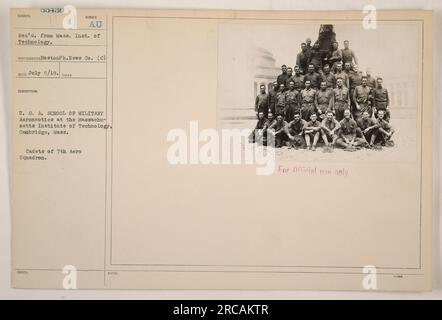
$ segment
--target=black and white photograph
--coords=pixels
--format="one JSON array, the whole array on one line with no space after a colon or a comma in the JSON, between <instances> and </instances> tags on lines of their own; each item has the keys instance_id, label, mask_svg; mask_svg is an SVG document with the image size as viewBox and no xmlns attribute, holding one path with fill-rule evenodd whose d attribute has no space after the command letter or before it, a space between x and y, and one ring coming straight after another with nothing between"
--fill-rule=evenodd
<instances>
[{"instance_id":1,"label":"black and white photograph","mask_svg":"<svg viewBox=\"0 0 442 320\"><path fill-rule=\"evenodd\" d=\"M276 148L277 159L296 160L325 160L412 161L416 159L418 127L419 63L421 56L419 25L409 22L405 24L378 23L374 29L364 29L362 23L338 21L332 24L306 21L289 21L277 25L267 22L250 24L246 23L224 24L220 26L218 85L218 125L222 128L248 128L253 130L243 148L250 148L254 144ZM404 32L408 41L404 43Z\"/></svg>"}]
</instances>

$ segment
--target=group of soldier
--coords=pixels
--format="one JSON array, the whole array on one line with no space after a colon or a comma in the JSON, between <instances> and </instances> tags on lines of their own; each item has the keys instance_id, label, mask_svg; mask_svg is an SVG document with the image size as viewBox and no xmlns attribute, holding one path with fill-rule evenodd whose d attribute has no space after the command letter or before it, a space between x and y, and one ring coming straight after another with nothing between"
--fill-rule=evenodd
<instances>
[{"instance_id":1,"label":"group of soldier","mask_svg":"<svg viewBox=\"0 0 442 320\"><path fill-rule=\"evenodd\" d=\"M301 44L301 51L297 56L296 64L293 69L284 65L280 68L282 72L270 86L269 92L266 92L266 85L260 84L260 91L255 100L255 110L258 120L255 129L250 138L251 142L259 142L266 144L268 134L273 134L276 147L288 146L296 148L306 148L314 151L321 138L327 148L338 146L350 151L364 147L370 148L393 144L392 137L394 131L389 122L390 116L388 91L383 86L383 79L379 77L375 79L368 68L364 76L358 69L357 59L347 40L343 42L345 49L338 49L338 43L333 41L331 53L325 57L320 57L317 42L312 48L310 38L306 42ZM258 139L256 132L261 132L262 136Z\"/></svg>"}]
</instances>

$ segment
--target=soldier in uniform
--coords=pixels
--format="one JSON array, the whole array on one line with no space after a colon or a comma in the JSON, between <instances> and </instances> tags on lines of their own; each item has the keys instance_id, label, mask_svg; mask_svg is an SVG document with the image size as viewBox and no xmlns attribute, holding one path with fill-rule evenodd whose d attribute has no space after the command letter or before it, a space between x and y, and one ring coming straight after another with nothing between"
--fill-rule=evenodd
<instances>
[{"instance_id":1,"label":"soldier in uniform","mask_svg":"<svg viewBox=\"0 0 442 320\"><path fill-rule=\"evenodd\" d=\"M256 125L249 137L249 143L253 143L257 142L261 144L266 145L266 130L269 124L268 119L265 118L263 112L259 112L258 115L258 120Z\"/></svg>"},{"instance_id":2,"label":"soldier in uniform","mask_svg":"<svg viewBox=\"0 0 442 320\"><path fill-rule=\"evenodd\" d=\"M378 125L375 119L370 118L368 111L364 111L362 114L362 118L361 118L357 120L358 128L359 128L361 132L360 131L361 136L365 138L370 147L373 147L378 133Z\"/></svg>"},{"instance_id":3,"label":"soldier in uniform","mask_svg":"<svg viewBox=\"0 0 442 320\"><path fill-rule=\"evenodd\" d=\"M313 64L309 64L308 69L308 73L304 76L304 80L306 81L309 80L313 89L319 89L320 81L320 76L319 74L315 72L315 68Z\"/></svg>"},{"instance_id":4,"label":"soldier in uniform","mask_svg":"<svg viewBox=\"0 0 442 320\"><path fill-rule=\"evenodd\" d=\"M392 146L393 144L392 137L395 131L391 125L384 118L385 114L385 110L379 110L378 113L377 126L378 124L378 133L377 138L375 143L379 143L383 146L388 145Z\"/></svg>"},{"instance_id":5,"label":"soldier in uniform","mask_svg":"<svg viewBox=\"0 0 442 320\"><path fill-rule=\"evenodd\" d=\"M357 147L365 145L366 143L365 139L357 137L357 129L358 127L356 122L351 117L351 113L349 109L344 110L344 119L340 121L340 127L338 139L336 141L336 145L348 150L352 149L352 147Z\"/></svg>"},{"instance_id":6,"label":"soldier in uniform","mask_svg":"<svg viewBox=\"0 0 442 320\"><path fill-rule=\"evenodd\" d=\"M302 43L301 46L301 53L300 51L297 55L296 63L302 71L304 75L307 73L309 61L310 61L309 53L307 51L307 47L305 43Z\"/></svg>"},{"instance_id":7,"label":"soldier in uniform","mask_svg":"<svg viewBox=\"0 0 442 320\"><path fill-rule=\"evenodd\" d=\"M336 67L335 74L334 74L336 79L339 78L341 78L345 87L349 88L349 81L348 74L343 70L342 65L343 67L342 62L338 62L336 65Z\"/></svg>"},{"instance_id":8,"label":"soldier in uniform","mask_svg":"<svg viewBox=\"0 0 442 320\"><path fill-rule=\"evenodd\" d=\"M313 112L310 116L310 121L308 121L306 125L304 130L307 149L310 150L315 151L316 149L316 145L319 139L321 131L321 124L322 123L317 120L317 115ZM310 142L313 140L313 143Z\"/></svg>"},{"instance_id":9,"label":"soldier in uniform","mask_svg":"<svg viewBox=\"0 0 442 320\"><path fill-rule=\"evenodd\" d=\"M295 89L295 85L293 81L289 81L289 90L285 92L286 98L285 97L286 105L285 120L288 122L292 120L295 113L299 113L300 111L299 96L299 91Z\"/></svg>"},{"instance_id":10,"label":"soldier in uniform","mask_svg":"<svg viewBox=\"0 0 442 320\"><path fill-rule=\"evenodd\" d=\"M268 129L276 120L274 118L274 114L270 112L269 111L268 115L266 128Z\"/></svg>"},{"instance_id":11,"label":"soldier in uniform","mask_svg":"<svg viewBox=\"0 0 442 320\"><path fill-rule=\"evenodd\" d=\"M356 102L354 99L354 92L357 86L360 86L362 83L362 74L358 71L358 67L359 66L355 65L353 67L353 72L352 70L349 74L350 96L352 102L351 107L353 113L354 118L356 113Z\"/></svg>"},{"instance_id":12,"label":"soldier in uniform","mask_svg":"<svg viewBox=\"0 0 442 320\"><path fill-rule=\"evenodd\" d=\"M268 133L273 135L275 140L275 147L278 148L288 144L288 140L289 140L285 130L288 123L284 120L283 115L277 115L276 117L276 121L275 121L269 126L269 130Z\"/></svg>"},{"instance_id":13,"label":"soldier in uniform","mask_svg":"<svg viewBox=\"0 0 442 320\"><path fill-rule=\"evenodd\" d=\"M276 93L278 92L279 87L277 81L274 81L272 85L272 89L269 90L269 112L272 112L270 113L275 114L276 97Z\"/></svg>"},{"instance_id":14,"label":"soldier in uniform","mask_svg":"<svg viewBox=\"0 0 442 320\"><path fill-rule=\"evenodd\" d=\"M341 121L344 117L344 112L345 110L350 108L350 106L349 89L343 85L343 79L341 78L337 78L337 86L334 90L333 88L334 98L334 106L335 116L337 121Z\"/></svg>"},{"instance_id":15,"label":"soldier in uniform","mask_svg":"<svg viewBox=\"0 0 442 320\"><path fill-rule=\"evenodd\" d=\"M293 72L293 71L291 67L288 67L287 70L287 76L288 76L286 81L284 85L285 85L285 90L286 92L289 88L289 84L291 80L292 82Z\"/></svg>"},{"instance_id":16,"label":"soldier in uniform","mask_svg":"<svg viewBox=\"0 0 442 320\"><path fill-rule=\"evenodd\" d=\"M292 81L294 82L296 91L297 90L300 91L303 89L304 89L304 75L301 74L301 70L299 66L297 65L295 65L294 69L295 73L292 77Z\"/></svg>"},{"instance_id":17,"label":"soldier in uniform","mask_svg":"<svg viewBox=\"0 0 442 320\"><path fill-rule=\"evenodd\" d=\"M334 96L333 91L327 88L326 81L322 81L320 86L320 90L317 91L315 95L315 106L321 120L325 118L327 111L331 110L332 112L333 108L333 100Z\"/></svg>"},{"instance_id":18,"label":"soldier in uniform","mask_svg":"<svg viewBox=\"0 0 442 320\"><path fill-rule=\"evenodd\" d=\"M286 65L282 65L281 68L282 73L279 75L278 75L277 79L278 85L285 84L288 78L287 67Z\"/></svg>"},{"instance_id":19,"label":"soldier in uniform","mask_svg":"<svg viewBox=\"0 0 442 320\"><path fill-rule=\"evenodd\" d=\"M322 59L319 44L319 42L315 42L312 49L311 50L311 54L309 64L312 64L314 67L315 72L317 72L321 69L322 65Z\"/></svg>"},{"instance_id":20,"label":"soldier in uniform","mask_svg":"<svg viewBox=\"0 0 442 320\"><path fill-rule=\"evenodd\" d=\"M346 62L344 65L344 71L347 75L349 78L351 74L353 70L352 71L352 66L350 62Z\"/></svg>"},{"instance_id":21,"label":"soldier in uniform","mask_svg":"<svg viewBox=\"0 0 442 320\"><path fill-rule=\"evenodd\" d=\"M342 60L344 64L348 62L352 65L353 63L357 65L358 63L356 56L353 50L349 48L349 42L350 41L346 40L344 42L344 49L341 50L342 56Z\"/></svg>"},{"instance_id":22,"label":"soldier in uniform","mask_svg":"<svg viewBox=\"0 0 442 320\"><path fill-rule=\"evenodd\" d=\"M315 103L314 103L316 91L315 90L311 88L311 85L310 80L306 80L305 83L305 87L306 88L301 91L300 99L301 109L301 113L302 119L306 120L307 122L310 118L311 114L315 113L316 111Z\"/></svg>"},{"instance_id":23,"label":"soldier in uniform","mask_svg":"<svg viewBox=\"0 0 442 320\"><path fill-rule=\"evenodd\" d=\"M321 135L323 140L327 147L334 146L338 137L337 133L338 133L340 127L340 123L334 118L333 113L330 109L326 114L326 118L322 120L321 127Z\"/></svg>"},{"instance_id":24,"label":"soldier in uniform","mask_svg":"<svg viewBox=\"0 0 442 320\"><path fill-rule=\"evenodd\" d=\"M312 52L313 46L312 48L311 42L311 38L307 38L305 43L306 45L306 52L308 60L307 68L311 60Z\"/></svg>"},{"instance_id":25,"label":"soldier in uniform","mask_svg":"<svg viewBox=\"0 0 442 320\"><path fill-rule=\"evenodd\" d=\"M265 118L267 118L267 116L269 108L269 96L266 92L266 88L264 84L260 85L260 92L257 96L255 100L255 112L258 118L258 114L261 112L263 113Z\"/></svg>"},{"instance_id":26,"label":"soldier in uniform","mask_svg":"<svg viewBox=\"0 0 442 320\"><path fill-rule=\"evenodd\" d=\"M332 70L336 70L336 67L338 62L342 62L342 53L340 49L337 47L339 46L338 42L334 41L332 45L332 51L330 56L328 60Z\"/></svg>"},{"instance_id":27,"label":"soldier in uniform","mask_svg":"<svg viewBox=\"0 0 442 320\"><path fill-rule=\"evenodd\" d=\"M323 72L321 76L322 81L325 81L326 83L327 88L332 89L335 87L336 83L336 79L334 74L330 72L330 67L327 63L325 66L324 64Z\"/></svg>"},{"instance_id":28,"label":"soldier in uniform","mask_svg":"<svg viewBox=\"0 0 442 320\"><path fill-rule=\"evenodd\" d=\"M372 90L367 84L367 79L364 75L362 78L362 84L358 86L354 89L353 96L353 100L355 104L354 114L354 118L357 119L361 118L363 112L366 111L368 112L370 119L372 116L372 108L371 104L372 96Z\"/></svg>"},{"instance_id":29,"label":"soldier in uniform","mask_svg":"<svg viewBox=\"0 0 442 320\"><path fill-rule=\"evenodd\" d=\"M306 47L309 52L312 48L311 43L311 38L307 38L305 44L306 42Z\"/></svg>"},{"instance_id":30,"label":"soldier in uniform","mask_svg":"<svg viewBox=\"0 0 442 320\"><path fill-rule=\"evenodd\" d=\"M284 84L281 84L280 83L278 92L276 93L275 100L275 116L282 115L284 118L285 114L286 103L285 96L285 88Z\"/></svg>"},{"instance_id":31,"label":"soldier in uniform","mask_svg":"<svg viewBox=\"0 0 442 320\"><path fill-rule=\"evenodd\" d=\"M371 69L369 68L366 69L367 84L370 88L374 89L376 86L376 80L371 74Z\"/></svg>"},{"instance_id":32,"label":"soldier in uniform","mask_svg":"<svg viewBox=\"0 0 442 320\"><path fill-rule=\"evenodd\" d=\"M373 91L373 101L374 113L376 118L378 117L377 113L379 112L377 111L383 110L384 112L384 120L388 122L390 118L390 112L388 107L389 105L389 97L387 89L382 86L383 82L383 78L377 78L377 86Z\"/></svg>"},{"instance_id":33,"label":"soldier in uniform","mask_svg":"<svg viewBox=\"0 0 442 320\"><path fill-rule=\"evenodd\" d=\"M303 148L305 145L304 133L304 129L307 123L306 121L302 119L300 113L295 113L294 115L294 119L288 123L287 127L286 128L286 133L289 139L290 139L291 147L296 148Z\"/></svg>"}]
</instances>

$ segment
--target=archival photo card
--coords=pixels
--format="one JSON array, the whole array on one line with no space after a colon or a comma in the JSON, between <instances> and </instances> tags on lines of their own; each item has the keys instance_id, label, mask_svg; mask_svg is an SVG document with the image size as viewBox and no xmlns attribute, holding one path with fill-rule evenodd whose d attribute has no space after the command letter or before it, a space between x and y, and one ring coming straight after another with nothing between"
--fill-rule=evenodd
<instances>
[{"instance_id":1,"label":"archival photo card","mask_svg":"<svg viewBox=\"0 0 442 320\"><path fill-rule=\"evenodd\" d=\"M432 228L433 88L433 15L432 11L315 12L279 11L207 11L124 9L83 9L70 6L62 8L24 8L11 10L11 90L12 286L16 288L113 289L179 289L423 291L432 288L431 232Z\"/></svg>"}]
</instances>

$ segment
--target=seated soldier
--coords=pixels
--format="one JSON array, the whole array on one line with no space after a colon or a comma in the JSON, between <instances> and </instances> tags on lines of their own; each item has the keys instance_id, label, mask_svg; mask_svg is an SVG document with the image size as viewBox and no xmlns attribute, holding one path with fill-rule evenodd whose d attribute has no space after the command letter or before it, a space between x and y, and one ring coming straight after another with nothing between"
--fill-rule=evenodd
<instances>
[{"instance_id":1,"label":"seated soldier","mask_svg":"<svg viewBox=\"0 0 442 320\"><path fill-rule=\"evenodd\" d=\"M268 114L267 121L267 130L276 120L274 118L274 117L273 113L269 112Z\"/></svg>"},{"instance_id":2,"label":"seated soldier","mask_svg":"<svg viewBox=\"0 0 442 320\"><path fill-rule=\"evenodd\" d=\"M321 130L321 123L317 120L317 116L314 112L310 117L310 121L306 124L304 131L307 148L309 150L315 151L316 149L316 145L319 139ZM311 145L311 140L313 140L313 142Z\"/></svg>"},{"instance_id":3,"label":"seated soldier","mask_svg":"<svg viewBox=\"0 0 442 320\"><path fill-rule=\"evenodd\" d=\"M336 141L336 145L350 151L355 149L366 144L366 142L364 138L357 137L357 129L358 127L356 122L351 117L351 113L349 109L344 110L344 119L340 123L340 127L338 138Z\"/></svg>"},{"instance_id":4,"label":"seated soldier","mask_svg":"<svg viewBox=\"0 0 442 320\"><path fill-rule=\"evenodd\" d=\"M326 118L322 121L321 126L321 135L323 140L327 147L334 147L337 139L338 139L338 135L337 134L339 130L340 126L340 123L334 118L333 113L330 109L326 114Z\"/></svg>"},{"instance_id":5,"label":"seated soldier","mask_svg":"<svg viewBox=\"0 0 442 320\"><path fill-rule=\"evenodd\" d=\"M361 118L357 120L358 128L360 131L360 136L364 138L368 144L369 147L373 147L378 133L378 125L375 119L370 118L368 111L364 111Z\"/></svg>"},{"instance_id":6,"label":"seated soldier","mask_svg":"<svg viewBox=\"0 0 442 320\"><path fill-rule=\"evenodd\" d=\"M383 146L393 146L394 144L393 140L391 139L395 131L390 124L390 123L385 120L385 111L383 110L379 110L378 113L377 126L378 124L378 134L375 143L376 144L378 143Z\"/></svg>"},{"instance_id":7,"label":"seated soldier","mask_svg":"<svg viewBox=\"0 0 442 320\"><path fill-rule=\"evenodd\" d=\"M285 129L287 125L287 123L284 119L283 115L279 114L276 118L276 122L275 120L269 127L269 129L268 134L272 134L274 137L275 145L276 149L289 144L288 143L289 139L286 133Z\"/></svg>"},{"instance_id":8,"label":"seated soldier","mask_svg":"<svg viewBox=\"0 0 442 320\"><path fill-rule=\"evenodd\" d=\"M286 133L289 139L290 139L291 147L296 148L294 149L303 148L305 145L305 140L303 136L304 134L304 129L307 123L306 121L302 119L300 113L295 113L294 115L294 119L290 122L288 124L286 128Z\"/></svg>"},{"instance_id":9,"label":"seated soldier","mask_svg":"<svg viewBox=\"0 0 442 320\"><path fill-rule=\"evenodd\" d=\"M258 120L256 125L249 137L249 142L252 143L258 142L260 144L266 145L266 138L267 136L266 131L269 125L269 120L264 117L264 113L259 111L258 116Z\"/></svg>"}]
</instances>

